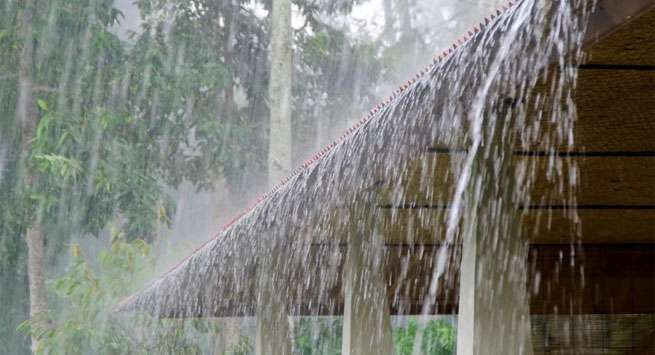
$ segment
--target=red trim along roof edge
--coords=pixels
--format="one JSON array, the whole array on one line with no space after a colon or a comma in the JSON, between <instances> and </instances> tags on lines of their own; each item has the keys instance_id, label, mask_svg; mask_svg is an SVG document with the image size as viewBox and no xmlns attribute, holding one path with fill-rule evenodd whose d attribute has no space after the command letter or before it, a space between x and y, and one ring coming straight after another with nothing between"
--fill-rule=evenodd
<instances>
[{"instance_id":1,"label":"red trim along roof edge","mask_svg":"<svg viewBox=\"0 0 655 355\"><path fill-rule=\"evenodd\" d=\"M220 227L219 231L196 248L187 256L165 273L153 281L147 289L153 287L163 278L174 271L207 245L218 238L223 232L254 210L263 202L289 183L293 179L320 160L369 122L373 118L414 84L422 78L437 65L451 57L455 51L493 22L501 15L514 6L519 4L522 0L509 0L497 8L495 12L484 18L483 22L473 26L460 37L449 47L441 53L434 56L432 61L411 78L402 84L390 95L372 109L334 141L321 149L297 168L269 191L259 197L249 206ZM134 294L119 303L118 308L125 304L138 294Z\"/></svg>"}]
</instances>

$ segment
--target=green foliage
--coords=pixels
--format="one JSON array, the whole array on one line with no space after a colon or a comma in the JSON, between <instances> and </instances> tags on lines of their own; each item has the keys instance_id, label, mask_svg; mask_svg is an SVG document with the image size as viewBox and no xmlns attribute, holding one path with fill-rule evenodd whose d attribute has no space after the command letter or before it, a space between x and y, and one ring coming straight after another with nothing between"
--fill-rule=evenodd
<instances>
[{"instance_id":1,"label":"green foliage","mask_svg":"<svg viewBox=\"0 0 655 355\"><path fill-rule=\"evenodd\" d=\"M455 353L456 337L456 332L453 325L442 320L430 320L421 330L422 334L420 334L421 340L420 346L421 354L438 355L451 355ZM411 355L413 352L419 326L416 320L411 320L406 328L394 329L394 341L396 354L401 355Z\"/></svg>"},{"instance_id":2,"label":"green foliage","mask_svg":"<svg viewBox=\"0 0 655 355\"><path fill-rule=\"evenodd\" d=\"M31 329L29 320L18 326L21 332L34 332L40 340L39 354L144 354L157 353L198 354L202 351L196 339L190 339L203 334L213 334L217 331L211 323L199 321L159 321L143 316L115 314L114 309L116 303L134 290L135 281L141 281L144 274L150 271L150 246L143 240L126 241L122 233L115 232L110 249L99 252L95 266L86 258L78 246L72 246L71 264L66 273L48 284L59 302L59 307L51 312L52 325L44 329ZM148 329L146 338L137 336L143 328Z\"/></svg>"},{"instance_id":3,"label":"green foliage","mask_svg":"<svg viewBox=\"0 0 655 355\"><path fill-rule=\"evenodd\" d=\"M249 338L245 336L241 336L237 342L229 349L225 355L250 355L254 353L254 348Z\"/></svg>"},{"instance_id":4,"label":"green foliage","mask_svg":"<svg viewBox=\"0 0 655 355\"><path fill-rule=\"evenodd\" d=\"M151 234L159 223L168 223L173 210L173 204L163 190L163 185L158 179L157 162L149 158L149 149L134 132L140 130L139 123L128 114L115 112L105 108L99 108L75 118L63 113L48 110L46 101L40 98L39 103L42 113L33 144L30 162L38 173L40 184L32 190L31 196L38 196L45 223L59 224L57 218L63 209L77 211L73 221L82 231L95 234L110 221L121 215L126 219L125 226L128 236L142 235L152 239Z\"/></svg>"},{"instance_id":5,"label":"green foliage","mask_svg":"<svg viewBox=\"0 0 655 355\"><path fill-rule=\"evenodd\" d=\"M341 354L341 333L342 325L341 321L318 317L304 317L297 320L294 326L294 341L295 353L298 355L336 355Z\"/></svg>"},{"instance_id":6,"label":"green foliage","mask_svg":"<svg viewBox=\"0 0 655 355\"><path fill-rule=\"evenodd\" d=\"M341 354L342 328L342 320L317 317L304 317L298 319L294 326L294 343L295 353L299 355L334 355ZM433 320L426 323L421 335L421 354L430 355L451 355L455 353L456 337L455 326L443 320ZM413 355L414 344L417 339L417 332L419 328L418 322L412 319L405 328L393 328L393 337L396 355Z\"/></svg>"}]
</instances>

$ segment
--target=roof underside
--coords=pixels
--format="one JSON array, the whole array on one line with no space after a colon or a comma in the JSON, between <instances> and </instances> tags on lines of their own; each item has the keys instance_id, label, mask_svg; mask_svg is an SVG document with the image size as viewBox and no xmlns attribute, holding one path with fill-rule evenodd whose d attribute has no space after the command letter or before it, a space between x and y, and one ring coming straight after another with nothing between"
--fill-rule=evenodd
<instances>
[{"instance_id":1,"label":"roof underside","mask_svg":"<svg viewBox=\"0 0 655 355\"><path fill-rule=\"evenodd\" d=\"M438 119L417 102L431 101L436 108L454 88L443 81L467 74L457 70L479 51L494 52L501 26L509 22L524 3L510 9L443 60L428 69L425 74L385 106L380 108L358 129L304 169L173 270L119 306L122 311L143 311L163 317L225 316L252 314L255 302L255 281L259 256L277 252L289 261L285 275L291 286L288 297L290 310L297 314L337 314L342 310L341 271L346 243L345 233L336 233L344 222L373 210L381 224L378 231L387 244L385 270L393 313L418 314L432 273L433 256L443 239L443 221L453 183L451 161L461 157L465 145L439 139L432 134ZM531 263L540 274L541 282L533 283L532 313L549 314L563 310L576 313L655 313L655 243L655 61L655 10L652 0L610 1L601 1L599 9L591 15L584 62L576 68L579 83L574 94L578 113L573 146L561 146L555 151L544 151L539 147L517 146L512 158L517 162L530 161L539 169L557 160L575 160L579 169L579 184L574 192L581 224L573 225L567 214L568 206L554 204L553 193L568 195L541 173L537 173L532 202L524 208L524 234L532 240ZM440 295L432 313L457 312L456 282ZM555 70L537 80L537 91L546 93ZM581 288L577 268L584 259L586 288ZM570 254L572 240L582 243L584 253ZM632 21L626 20L637 12L643 14ZM579 225L580 239L572 233Z\"/></svg>"}]
</instances>

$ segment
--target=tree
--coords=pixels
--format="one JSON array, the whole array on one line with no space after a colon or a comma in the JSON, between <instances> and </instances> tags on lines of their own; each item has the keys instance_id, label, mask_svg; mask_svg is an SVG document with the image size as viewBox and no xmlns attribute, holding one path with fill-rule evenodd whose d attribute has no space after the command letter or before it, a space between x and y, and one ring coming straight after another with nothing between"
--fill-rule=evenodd
<instances>
[{"instance_id":1,"label":"tree","mask_svg":"<svg viewBox=\"0 0 655 355\"><path fill-rule=\"evenodd\" d=\"M293 165L297 165L341 135L344 131L380 100L378 89L378 82L383 68L379 60L380 48L384 43L367 32L366 24L332 21L335 18L347 18L354 6L365 1L296 1L300 16L304 17L304 25L294 32L294 67L293 98L294 105L293 116Z\"/></svg>"},{"instance_id":2,"label":"tree","mask_svg":"<svg viewBox=\"0 0 655 355\"><path fill-rule=\"evenodd\" d=\"M71 247L71 262L65 273L52 281L52 291L57 297L57 320L48 330L37 334L40 344L39 353L56 354L147 354L156 353L187 354L200 354L211 347L212 339L216 329L210 321L204 320L185 321L152 319L145 315L123 315L113 312L116 303L133 291L151 270L152 258L150 245L142 240L127 241L124 232L112 228L111 247L95 256L96 262L92 263L77 244ZM19 327L20 331L29 332L30 322L25 322Z\"/></svg>"},{"instance_id":3,"label":"tree","mask_svg":"<svg viewBox=\"0 0 655 355\"><path fill-rule=\"evenodd\" d=\"M209 160L215 155L206 154L206 159L198 159L193 150L204 148L214 154L223 153L220 146L213 145L222 135L217 124L207 125L201 116L189 123L186 104L196 98L180 95L186 89L216 85L216 74L201 82L175 73L184 63L172 68L166 61L159 49L167 50L166 43L157 42L156 29L141 36L132 52L109 30L121 15L108 0L69 2L42 2L36 1L7 4L8 16L2 16L1 46L6 50L0 65L0 76L11 78L0 83L1 93L11 99L11 92L17 92L16 99L2 102L17 104L3 105L0 125L23 135L6 134L20 149L9 151L8 165L15 168L1 181L0 192L9 205L0 215L0 234L10 236L25 235L28 260L32 347L35 352L42 348L38 338L49 331L51 319L47 304L46 267L53 264L63 246L75 235L98 235L111 223L117 223L130 239L140 238L150 241L156 239L159 225L169 223L174 206L164 188L173 188L183 179L189 179L202 187L226 159ZM20 68L16 79L11 76L14 63ZM220 69L210 66L207 71L220 74ZM11 245L3 237L2 250ZM24 249L18 248L10 252L21 253ZM192 68L182 74L194 73ZM17 20L22 26L12 26Z\"/></svg>"},{"instance_id":4,"label":"tree","mask_svg":"<svg viewBox=\"0 0 655 355\"><path fill-rule=\"evenodd\" d=\"M34 4L29 0L24 3L21 22L22 34L24 41L20 56L19 71L19 96L16 110L18 118L21 123L22 142L19 162L25 164L32 145L38 120L36 109L33 96L32 61L34 51L32 33L33 8ZM30 318L34 324L44 328L48 326L47 315L47 302L45 284L45 258L43 230L41 224L41 213L37 211L36 216L32 216L32 221L26 227L25 236L28 252L28 259L27 257L30 301ZM31 171L31 167L27 165L21 187L29 191L37 183L35 174ZM32 349L35 353L39 347L38 338L32 335Z\"/></svg>"},{"instance_id":5,"label":"tree","mask_svg":"<svg viewBox=\"0 0 655 355\"><path fill-rule=\"evenodd\" d=\"M292 161L292 131L291 127L292 93L292 38L291 15L291 0L273 0L271 19L271 67L269 85L269 105L270 113L268 161L269 165L269 186L274 186L290 173Z\"/></svg>"}]
</instances>

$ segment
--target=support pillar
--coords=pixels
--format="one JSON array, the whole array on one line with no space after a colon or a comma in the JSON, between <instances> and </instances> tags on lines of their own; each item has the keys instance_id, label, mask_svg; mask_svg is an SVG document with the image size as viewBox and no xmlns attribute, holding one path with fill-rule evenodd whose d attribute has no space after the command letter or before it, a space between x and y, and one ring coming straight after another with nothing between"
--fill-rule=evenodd
<instances>
[{"instance_id":1,"label":"support pillar","mask_svg":"<svg viewBox=\"0 0 655 355\"><path fill-rule=\"evenodd\" d=\"M457 348L457 355L479 355L533 354L533 349L531 341L529 307L526 280L527 267L525 262L528 251L527 245L516 235L508 235L505 240L495 245L478 233L470 232L464 239L461 265Z\"/></svg>"},{"instance_id":2,"label":"support pillar","mask_svg":"<svg viewBox=\"0 0 655 355\"><path fill-rule=\"evenodd\" d=\"M342 355L390 355L394 353L389 306L387 296L387 289L384 276L384 242L381 236L375 233L375 228L373 224L359 225L365 222L356 219L357 214L350 214L351 220L346 261L344 269L344 306L342 348ZM368 229L374 231L370 237L363 232Z\"/></svg>"},{"instance_id":3,"label":"support pillar","mask_svg":"<svg viewBox=\"0 0 655 355\"><path fill-rule=\"evenodd\" d=\"M459 307L457 338L457 355L484 355L532 354L530 312L527 285L527 272L528 242L521 237L519 197L512 157L513 141L511 137L511 110L505 107L498 115L486 120L483 126L484 143L470 154L472 172L465 198L465 209L461 223L462 237L462 256L460 274Z\"/></svg>"},{"instance_id":4,"label":"support pillar","mask_svg":"<svg viewBox=\"0 0 655 355\"><path fill-rule=\"evenodd\" d=\"M256 317L255 355L292 355L292 329L288 315L286 295L287 286L285 275L281 263L284 259L271 247L271 253L264 258L258 268L258 293Z\"/></svg>"}]
</instances>

